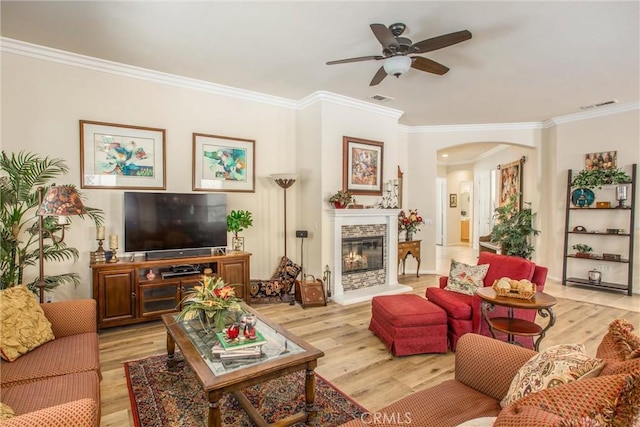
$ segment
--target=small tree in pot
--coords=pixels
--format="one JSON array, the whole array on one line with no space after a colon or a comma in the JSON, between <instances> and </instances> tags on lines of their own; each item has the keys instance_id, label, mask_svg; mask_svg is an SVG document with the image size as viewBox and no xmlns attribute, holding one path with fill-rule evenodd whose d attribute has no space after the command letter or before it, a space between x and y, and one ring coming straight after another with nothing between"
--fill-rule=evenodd
<instances>
[{"instance_id":1,"label":"small tree in pot","mask_svg":"<svg viewBox=\"0 0 640 427\"><path fill-rule=\"evenodd\" d=\"M227 231L232 232L234 236L233 245L233 250L243 250L244 246L243 241L239 238L238 233L252 226L252 213L247 210L232 210L227 216Z\"/></svg>"},{"instance_id":2,"label":"small tree in pot","mask_svg":"<svg viewBox=\"0 0 640 427\"><path fill-rule=\"evenodd\" d=\"M526 259L530 259L535 249L531 244L531 237L539 234L539 230L533 229L533 219L535 215L530 207L523 208L518 209L517 202L520 194L515 194L510 197L508 202L502 206L495 209L494 217L497 221L492 230L490 239L500 245L502 254L521 257ZM525 205L530 206L530 202Z\"/></svg>"}]
</instances>

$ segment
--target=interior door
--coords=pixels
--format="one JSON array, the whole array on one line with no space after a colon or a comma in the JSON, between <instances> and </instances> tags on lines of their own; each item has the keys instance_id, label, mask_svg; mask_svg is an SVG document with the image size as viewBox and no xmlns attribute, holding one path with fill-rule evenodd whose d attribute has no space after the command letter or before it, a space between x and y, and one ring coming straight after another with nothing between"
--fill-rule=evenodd
<instances>
[{"instance_id":1,"label":"interior door","mask_svg":"<svg viewBox=\"0 0 640 427\"><path fill-rule=\"evenodd\" d=\"M473 242L473 247L477 248L478 237L490 234L492 227L493 204L492 199L493 188L492 181L492 171L490 170L479 172L477 182L478 186L475 199L476 201L476 211L478 214L476 217L476 224Z\"/></svg>"},{"instance_id":2,"label":"interior door","mask_svg":"<svg viewBox=\"0 0 640 427\"><path fill-rule=\"evenodd\" d=\"M446 178L437 178L436 183L436 198L437 202L436 209L436 244L442 246L446 240L445 241L446 220L446 207L446 185L447 183Z\"/></svg>"}]
</instances>

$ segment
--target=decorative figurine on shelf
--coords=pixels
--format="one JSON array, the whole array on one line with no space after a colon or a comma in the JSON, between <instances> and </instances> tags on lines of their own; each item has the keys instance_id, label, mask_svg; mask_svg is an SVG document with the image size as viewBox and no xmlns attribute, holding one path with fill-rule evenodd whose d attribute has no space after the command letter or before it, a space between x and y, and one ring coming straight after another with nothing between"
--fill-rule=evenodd
<instances>
[{"instance_id":1,"label":"decorative figurine on shelf","mask_svg":"<svg viewBox=\"0 0 640 427\"><path fill-rule=\"evenodd\" d=\"M152 269L149 269L149 270L146 275L147 280L151 281L155 279L156 275Z\"/></svg>"}]
</instances>

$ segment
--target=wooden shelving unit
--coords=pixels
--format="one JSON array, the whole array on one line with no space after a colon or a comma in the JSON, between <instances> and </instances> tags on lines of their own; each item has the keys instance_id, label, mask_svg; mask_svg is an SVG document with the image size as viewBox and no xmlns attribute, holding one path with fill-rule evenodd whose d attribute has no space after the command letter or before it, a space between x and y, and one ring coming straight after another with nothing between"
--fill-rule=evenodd
<instances>
[{"instance_id":1,"label":"wooden shelving unit","mask_svg":"<svg viewBox=\"0 0 640 427\"><path fill-rule=\"evenodd\" d=\"M572 188L571 184L573 177L572 170L568 170L566 205L562 284L613 290L625 292L632 296L633 264L635 215L637 170L637 164L632 164L631 169L631 181L625 184L630 187L629 198L626 208L611 207L605 208L594 208L590 207L582 208L573 206L571 200ZM578 277L567 277L570 262L584 262L587 261L595 261L599 264L627 264L626 274L627 280L623 283L604 281L597 283L590 282L588 278ZM596 250L598 244L604 245L603 240L608 239L621 239L627 241L626 252L618 259L605 258L601 255L595 255L589 258L579 257L570 252L572 245L576 243L576 236L585 237L595 242ZM575 215L577 211L590 213L587 215L598 215L597 220L606 225L603 229L607 230L606 224L614 219L613 215L628 215L627 229L621 233L617 233L597 231L574 231L576 224Z\"/></svg>"}]
</instances>

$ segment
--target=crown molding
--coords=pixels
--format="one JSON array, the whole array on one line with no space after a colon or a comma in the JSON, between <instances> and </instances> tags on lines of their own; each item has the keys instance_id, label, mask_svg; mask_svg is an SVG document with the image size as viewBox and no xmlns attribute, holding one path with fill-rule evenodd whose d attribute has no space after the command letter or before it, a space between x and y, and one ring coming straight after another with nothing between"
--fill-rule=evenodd
<instances>
[{"instance_id":1,"label":"crown molding","mask_svg":"<svg viewBox=\"0 0 640 427\"><path fill-rule=\"evenodd\" d=\"M381 106L368 102L325 91L317 91L297 101L289 99L171 74L73 53L0 36L0 52L14 54L100 72L185 88L292 109L300 110L321 101L328 102L379 114L397 119L403 115L404 111ZM398 125L398 131L402 133L437 133L524 130L534 130L552 127L559 124L609 115L640 109L640 101L603 107L593 110L564 115L548 119L542 122L503 123L450 125L416 126Z\"/></svg>"},{"instance_id":2,"label":"crown molding","mask_svg":"<svg viewBox=\"0 0 640 427\"><path fill-rule=\"evenodd\" d=\"M631 103L617 104L606 106L591 110L574 113L560 116L549 119L544 122L544 127L551 127L560 124L583 120L626 112L640 109L640 102L629 102Z\"/></svg>"},{"instance_id":3,"label":"crown molding","mask_svg":"<svg viewBox=\"0 0 640 427\"><path fill-rule=\"evenodd\" d=\"M317 91L301 99L298 103L297 109L304 109L315 103L323 101L358 109L383 115L397 119L403 115L404 111L399 110L377 105L369 102L363 101L326 91Z\"/></svg>"},{"instance_id":4,"label":"crown molding","mask_svg":"<svg viewBox=\"0 0 640 427\"><path fill-rule=\"evenodd\" d=\"M75 67L158 83L206 92L293 109L297 108L298 103L292 100L228 86L156 71L92 57L3 37L0 40L0 52L9 53L62 64Z\"/></svg>"},{"instance_id":5,"label":"crown molding","mask_svg":"<svg viewBox=\"0 0 640 427\"><path fill-rule=\"evenodd\" d=\"M440 133L463 132L496 131L494 130L533 130L540 129L544 126L539 122L523 122L521 123L504 123L482 124L445 125L421 126L403 126L400 130L401 132L412 133Z\"/></svg>"},{"instance_id":6,"label":"crown molding","mask_svg":"<svg viewBox=\"0 0 640 427\"><path fill-rule=\"evenodd\" d=\"M372 112L397 119L405 112L398 110L379 106L374 104L325 91L315 92L298 101L274 96L171 74L101 59L3 37L0 40L0 51L80 68L159 83L257 102L293 109L303 109L317 102L324 101Z\"/></svg>"}]
</instances>

